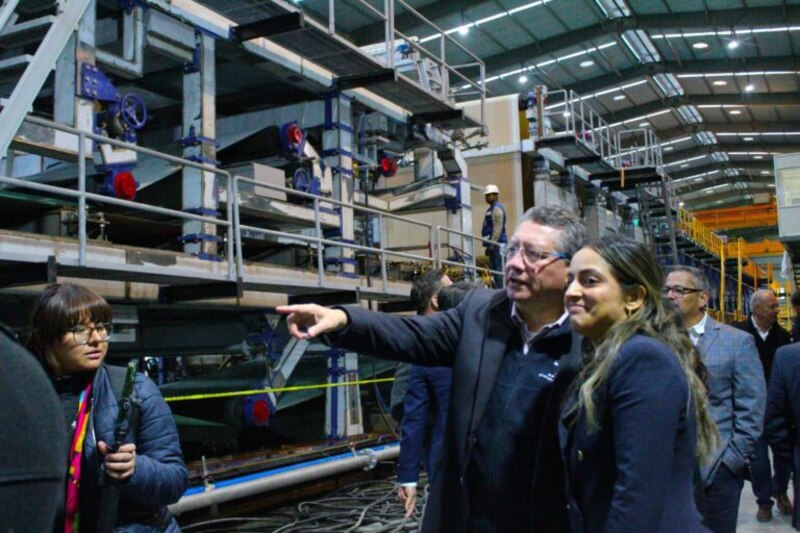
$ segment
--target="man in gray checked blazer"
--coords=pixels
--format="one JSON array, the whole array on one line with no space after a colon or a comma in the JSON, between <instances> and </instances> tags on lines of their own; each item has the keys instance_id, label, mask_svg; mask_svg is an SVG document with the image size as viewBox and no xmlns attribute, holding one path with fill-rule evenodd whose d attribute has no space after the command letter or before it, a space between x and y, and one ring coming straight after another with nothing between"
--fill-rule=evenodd
<instances>
[{"instance_id":1,"label":"man in gray checked blazer","mask_svg":"<svg viewBox=\"0 0 800 533\"><path fill-rule=\"evenodd\" d=\"M700 474L705 490L704 524L715 533L735 533L740 498L749 457L753 451L757 440L762 433L766 394L765 381L754 339L751 335L714 320L705 312L709 297L709 282L701 270L686 266L677 266L669 270L662 292L680 311L690 338L697 348L708 371L709 401L710 413L718 428L720 436L720 447L707 464L701 467Z\"/></svg>"}]
</instances>

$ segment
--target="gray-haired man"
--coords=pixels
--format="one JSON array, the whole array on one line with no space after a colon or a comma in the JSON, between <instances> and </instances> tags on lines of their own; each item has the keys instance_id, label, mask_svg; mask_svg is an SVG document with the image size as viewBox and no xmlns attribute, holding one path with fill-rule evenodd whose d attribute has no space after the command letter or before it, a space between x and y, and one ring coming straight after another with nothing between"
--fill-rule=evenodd
<instances>
[{"instance_id":1,"label":"gray-haired man","mask_svg":"<svg viewBox=\"0 0 800 533\"><path fill-rule=\"evenodd\" d=\"M700 353L709 375L708 386L710 413L718 428L721 440L719 448L709 462L700 470L705 493L704 523L715 533L735 533L740 499L749 458L755 449L756 441L761 436L766 394L765 382L754 340L751 336L730 326L717 322L706 313L709 296L709 285L706 276L696 267L678 266L670 269L662 289L663 294L676 305L682 316L690 338Z\"/></svg>"}]
</instances>

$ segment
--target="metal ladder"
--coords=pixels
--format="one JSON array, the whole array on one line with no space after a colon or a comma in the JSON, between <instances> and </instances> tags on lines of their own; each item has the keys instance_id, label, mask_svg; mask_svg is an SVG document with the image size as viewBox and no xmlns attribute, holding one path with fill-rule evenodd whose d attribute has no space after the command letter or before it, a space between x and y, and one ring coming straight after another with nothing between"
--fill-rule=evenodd
<instances>
[{"instance_id":1,"label":"metal ladder","mask_svg":"<svg viewBox=\"0 0 800 533\"><path fill-rule=\"evenodd\" d=\"M32 105L73 33L77 30L80 21L92 0L57 0L53 1L31 0L5 0L0 7L0 46L5 45L14 47L39 41L36 52L32 55L22 53L0 61L0 77L23 70L11 94L0 101L2 108L0 112L0 157L4 156L25 117L32 110ZM50 7L54 9L55 14L24 20L26 15L44 11Z\"/></svg>"},{"instance_id":2,"label":"metal ladder","mask_svg":"<svg viewBox=\"0 0 800 533\"><path fill-rule=\"evenodd\" d=\"M639 207L640 222L645 238L645 242L650 246L657 261L662 266L678 264L677 246L675 229L677 222L672 213L671 198L666 181L662 179L661 184L641 184L636 187L637 202Z\"/></svg>"}]
</instances>

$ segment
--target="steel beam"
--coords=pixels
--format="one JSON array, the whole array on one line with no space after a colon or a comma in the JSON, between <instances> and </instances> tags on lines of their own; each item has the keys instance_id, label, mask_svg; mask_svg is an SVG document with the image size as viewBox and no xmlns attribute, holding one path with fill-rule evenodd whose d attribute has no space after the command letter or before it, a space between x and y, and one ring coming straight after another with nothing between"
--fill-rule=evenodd
<instances>
[{"instance_id":1,"label":"steel beam","mask_svg":"<svg viewBox=\"0 0 800 533\"><path fill-rule=\"evenodd\" d=\"M739 26L746 22L747 27L781 24L794 24L800 22L800 6L772 6L774 7L710 10L678 13L630 16L602 22L483 58L486 64L492 67L487 77L507 69L556 52L607 36L619 35L628 30L639 29L653 29L681 31L692 29L707 29L711 27L729 28Z\"/></svg>"},{"instance_id":2,"label":"steel beam","mask_svg":"<svg viewBox=\"0 0 800 533\"><path fill-rule=\"evenodd\" d=\"M609 123L623 122L668 108L675 108L685 105L703 106L712 105L770 106L795 106L800 105L800 97L797 92L780 92L782 93L760 94L751 93L716 95L687 95L665 98L604 115L602 118Z\"/></svg>"},{"instance_id":3,"label":"steel beam","mask_svg":"<svg viewBox=\"0 0 800 533\"><path fill-rule=\"evenodd\" d=\"M692 146L686 149L677 151L671 151L663 158L666 165L699 155L709 155L716 152L775 152L786 153L800 151L800 139L798 139L796 144L790 143L771 144L767 143L728 144L724 143L699 146Z\"/></svg>"},{"instance_id":4,"label":"steel beam","mask_svg":"<svg viewBox=\"0 0 800 533\"><path fill-rule=\"evenodd\" d=\"M678 172L669 172L669 176L674 180L678 180L699 174L715 170L721 170L724 168L734 168L742 170L750 170L755 171L768 170L772 170L772 165L770 161L766 160L762 161L731 161L723 163L715 163L692 168Z\"/></svg>"},{"instance_id":5,"label":"steel beam","mask_svg":"<svg viewBox=\"0 0 800 533\"><path fill-rule=\"evenodd\" d=\"M771 176L763 176L749 177L745 175L730 177L725 176L721 173L710 176L701 178L702 181L687 184L681 187L676 187L675 191L676 195L683 195L693 193L718 185L725 183L737 183L754 184L759 186L763 185L774 184L774 178Z\"/></svg>"},{"instance_id":6,"label":"steel beam","mask_svg":"<svg viewBox=\"0 0 800 533\"><path fill-rule=\"evenodd\" d=\"M488 4L495 4L494 0L447 0L434 2L414 8L426 18L434 22L446 16L462 12L471 8ZM357 46L363 46L380 42L385 40L385 23L381 21L369 24L353 30L350 34ZM409 12L396 12L394 17L395 29L407 35L413 30L424 25L420 18Z\"/></svg>"},{"instance_id":7,"label":"steel beam","mask_svg":"<svg viewBox=\"0 0 800 533\"><path fill-rule=\"evenodd\" d=\"M195 37L197 46L196 63L193 69L183 73L183 119L182 138L193 136L212 140L188 145L183 150L183 157L212 164L216 157L216 148L213 139L216 139L216 119L215 100L216 88L215 39L205 33L197 32ZM216 210L218 206L216 179L215 174L184 166L182 173L182 210ZM216 236L216 226L204 222L186 221L183 225L183 234L200 236L197 241L184 243L184 251L209 258L217 254L217 242L212 238Z\"/></svg>"},{"instance_id":8,"label":"steel beam","mask_svg":"<svg viewBox=\"0 0 800 533\"><path fill-rule=\"evenodd\" d=\"M700 206L710 206L717 203L720 200L725 201L730 199L736 201L743 200L743 192L747 192L751 193L756 192L765 192L772 189L765 188L758 191L745 191L733 189L719 193L707 195L703 195L693 198L687 198L679 197L684 203L684 207L694 209L696 209ZM753 200L749 200L745 202L751 204Z\"/></svg>"},{"instance_id":9,"label":"steel beam","mask_svg":"<svg viewBox=\"0 0 800 533\"><path fill-rule=\"evenodd\" d=\"M635 66L585 80L567 87L581 95L586 95L616 85L624 84L635 81L645 76L652 76L663 73L682 74L691 74L751 71L798 70L800 66L800 60L796 55L783 56L750 58L738 58L691 60L678 62L674 61L665 61Z\"/></svg>"},{"instance_id":10,"label":"steel beam","mask_svg":"<svg viewBox=\"0 0 800 533\"><path fill-rule=\"evenodd\" d=\"M31 108L34 101L71 37L77 28L80 20L93 0L70 0L60 4L60 12L37 49L27 68L15 86L0 114L0 156L5 154L14 136Z\"/></svg>"},{"instance_id":11,"label":"steel beam","mask_svg":"<svg viewBox=\"0 0 800 533\"><path fill-rule=\"evenodd\" d=\"M658 132L659 138L668 139L680 137L703 131L714 133L742 133L740 134L752 133L756 134L761 133L795 132L800 131L800 127L797 122L771 122L705 122L694 124L687 124L674 128L666 130L662 130ZM749 148L749 144L739 146L745 149ZM794 150L798 149L795 145Z\"/></svg>"}]
</instances>

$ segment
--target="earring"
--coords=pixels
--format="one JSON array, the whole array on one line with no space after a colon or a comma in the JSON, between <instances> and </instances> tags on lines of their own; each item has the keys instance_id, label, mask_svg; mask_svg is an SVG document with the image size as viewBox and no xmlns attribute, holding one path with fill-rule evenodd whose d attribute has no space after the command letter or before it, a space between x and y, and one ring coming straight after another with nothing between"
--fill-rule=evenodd
<instances>
[{"instance_id":1,"label":"earring","mask_svg":"<svg viewBox=\"0 0 800 533\"><path fill-rule=\"evenodd\" d=\"M632 313L632 310L629 308L625 307L625 313L627 318L631 318L630 317Z\"/></svg>"}]
</instances>

